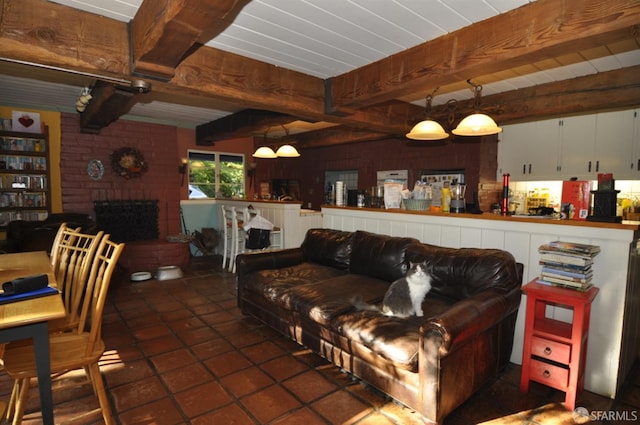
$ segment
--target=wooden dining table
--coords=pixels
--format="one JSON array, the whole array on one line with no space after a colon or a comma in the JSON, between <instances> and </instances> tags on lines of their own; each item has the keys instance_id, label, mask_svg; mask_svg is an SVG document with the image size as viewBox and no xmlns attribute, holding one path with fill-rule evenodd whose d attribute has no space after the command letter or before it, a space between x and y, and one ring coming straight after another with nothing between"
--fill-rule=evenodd
<instances>
[{"instance_id":1,"label":"wooden dining table","mask_svg":"<svg viewBox=\"0 0 640 425\"><path fill-rule=\"evenodd\" d=\"M54 294L40 297L0 304L0 343L28 339L33 339L43 423L47 425L53 425L53 402L51 388L48 322L65 316L65 309L60 294ZM0 254L0 284L19 277L23 277L43 273L48 275L50 286L56 286L55 277L51 268L49 257L45 251Z\"/></svg>"}]
</instances>

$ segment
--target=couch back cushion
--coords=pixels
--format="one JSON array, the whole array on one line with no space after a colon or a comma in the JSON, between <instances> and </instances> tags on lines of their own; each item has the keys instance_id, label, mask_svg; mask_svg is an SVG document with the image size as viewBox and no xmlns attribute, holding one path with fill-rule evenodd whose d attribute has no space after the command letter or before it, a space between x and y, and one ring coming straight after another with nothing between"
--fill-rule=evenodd
<instances>
[{"instance_id":1,"label":"couch back cushion","mask_svg":"<svg viewBox=\"0 0 640 425\"><path fill-rule=\"evenodd\" d=\"M349 268L353 237L354 233L330 229L318 228L308 230L301 246L305 260L316 263L337 268L343 270L348 270Z\"/></svg>"},{"instance_id":2,"label":"couch back cushion","mask_svg":"<svg viewBox=\"0 0 640 425\"><path fill-rule=\"evenodd\" d=\"M521 271L512 255L505 251L497 249L465 248L458 249L441 247L425 244L418 244L407 248L407 260L417 262L426 261L432 277L432 291L454 299L463 299L480 291L488 289L495 289L501 292L508 292L521 285L522 277Z\"/></svg>"},{"instance_id":3,"label":"couch back cushion","mask_svg":"<svg viewBox=\"0 0 640 425\"><path fill-rule=\"evenodd\" d=\"M408 246L419 243L418 239L407 237L394 237L366 232L367 231L356 231L355 233L351 255L350 268L350 272L369 276L385 280L391 282L406 275L407 265L405 253Z\"/></svg>"}]
</instances>

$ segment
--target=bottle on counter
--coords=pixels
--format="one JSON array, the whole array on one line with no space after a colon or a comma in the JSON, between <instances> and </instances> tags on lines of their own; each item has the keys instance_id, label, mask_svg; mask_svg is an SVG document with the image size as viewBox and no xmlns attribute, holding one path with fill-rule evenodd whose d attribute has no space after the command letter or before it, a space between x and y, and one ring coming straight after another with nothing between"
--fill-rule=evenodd
<instances>
[{"instance_id":1,"label":"bottle on counter","mask_svg":"<svg viewBox=\"0 0 640 425\"><path fill-rule=\"evenodd\" d=\"M441 204L442 212L445 213L450 213L451 195L450 186L448 180L443 183L442 191L441 189L442 195Z\"/></svg>"}]
</instances>

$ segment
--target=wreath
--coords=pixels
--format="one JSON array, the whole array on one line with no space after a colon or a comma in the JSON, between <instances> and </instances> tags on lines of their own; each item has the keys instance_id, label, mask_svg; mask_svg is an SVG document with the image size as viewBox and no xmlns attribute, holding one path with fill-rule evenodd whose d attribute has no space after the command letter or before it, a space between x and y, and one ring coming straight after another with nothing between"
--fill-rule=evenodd
<instances>
[{"instance_id":1,"label":"wreath","mask_svg":"<svg viewBox=\"0 0 640 425\"><path fill-rule=\"evenodd\" d=\"M114 151L111 155L112 168L118 175L126 179L142 177L140 176L148 170L148 165L145 161L142 153L137 149L129 147L124 147Z\"/></svg>"}]
</instances>

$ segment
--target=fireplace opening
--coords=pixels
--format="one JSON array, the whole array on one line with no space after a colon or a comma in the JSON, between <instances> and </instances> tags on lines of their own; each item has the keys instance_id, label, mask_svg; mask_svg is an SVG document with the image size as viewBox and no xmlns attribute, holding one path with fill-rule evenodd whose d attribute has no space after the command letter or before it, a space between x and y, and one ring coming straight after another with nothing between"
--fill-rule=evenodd
<instances>
[{"instance_id":1,"label":"fireplace opening","mask_svg":"<svg viewBox=\"0 0 640 425\"><path fill-rule=\"evenodd\" d=\"M155 240L159 238L159 213L158 200L117 200L113 201L94 201L94 208L97 228L111 235L111 239L118 242L126 242L150 240Z\"/></svg>"}]
</instances>

